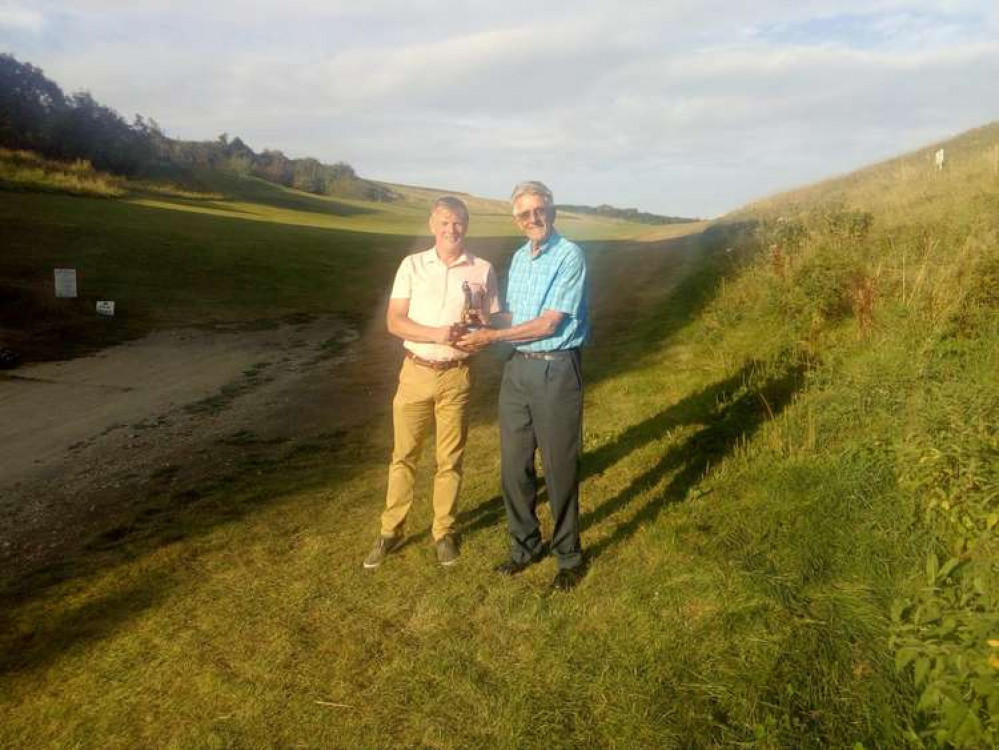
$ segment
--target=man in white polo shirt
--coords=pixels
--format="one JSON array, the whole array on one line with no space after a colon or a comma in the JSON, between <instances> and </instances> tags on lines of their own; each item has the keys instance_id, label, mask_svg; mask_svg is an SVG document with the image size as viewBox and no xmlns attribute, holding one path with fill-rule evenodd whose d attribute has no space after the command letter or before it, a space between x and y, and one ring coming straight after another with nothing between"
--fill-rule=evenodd
<instances>
[{"instance_id":1,"label":"man in white polo shirt","mask_svg":"<svg viewBox=\"0 0 999 750\"><path fill-rule=\"evenodd\" d=\"M470 302L473 322L487 324L489 315L499 311L496 278L491 264L463 249L469 218L467 207L459 198L447 196L435 200L428 223L436 246L404 258L396 275L386 316L388 331L404 341L405 357L399 377L399 386L393 402L394 449L390 466L386 501L379 538L363 562L365 568L377 568L402 541L405 521L412 504L416 463L423 441L436 422L436 472L433 484L434 520L432 530L439 563L446 566L456 563L459 553L455 531L455 518L468 422L467 410L471 385L468 354L452 344L465 333Z\"/></svg>"}]
</instances>

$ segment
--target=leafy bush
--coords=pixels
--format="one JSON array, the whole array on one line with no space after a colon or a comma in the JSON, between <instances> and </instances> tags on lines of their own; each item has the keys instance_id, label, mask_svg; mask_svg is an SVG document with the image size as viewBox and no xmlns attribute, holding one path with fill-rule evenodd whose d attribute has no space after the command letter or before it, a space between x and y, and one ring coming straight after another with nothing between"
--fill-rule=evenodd
<instances>
[{"instance_id":1,"label":"leafy bush","mask_svg":"<svg viewBox=\"0 0 999 750\"><path fill-rule=\"evenodd\" d=\"M995 381L999 335L994 293L986 289L990 273L995 273L994 254L981 256L974 282L953 316L961 324L945 326L926 356L922 371L924 387L914 405L913 423L900 454L900 483L920 501L927 526L933 531L946 562L940 563L936 550L927 556L925 583L911 596L898 600L892 609L893 637L897 668L910 674L921 694L917 709L931 717L925 737L939 745L966 748L999 746L999 544L995 539L999 518L999 394Z\"/></svg>"},{"instance_id":2,"label":"leafy bush","mask_svg":"<svg viewBox=\"0 0 999 750\"><path fill-rule=\"evenodd\" d=\"M961 558L953 557L940 564L934 552L927 557L925 586L913 598L897 601L892 609L893 639L897 670L910 674L920 694L916 709L932 716L930 725L923 738L945 747L972 748L999 746L999 678L999 617L996 612L999 601L983 576L963 576Z\"/></svg>"},{"instance_id":3,"label":"leafy bush","mask_svg":"<svg viewBox=\"0 0 999 750\"><path fill-rule=\"evenodd\" d=\"M854 290L865 275L865 268L855 257L841 252L833 245L821 244L790 275L783 299L784 306L789 313L817 323L840 320L850 314L853 306Z\"/></svg>"}]
</instances>

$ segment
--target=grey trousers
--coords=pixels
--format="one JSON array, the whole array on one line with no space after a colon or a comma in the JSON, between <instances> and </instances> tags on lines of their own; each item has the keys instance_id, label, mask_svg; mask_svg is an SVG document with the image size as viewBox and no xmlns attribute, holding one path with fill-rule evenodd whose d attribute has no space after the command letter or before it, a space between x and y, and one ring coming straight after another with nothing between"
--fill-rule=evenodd
<instances>
[{"instance_id":1,"label":"grey trousers","mask_svg":"<svg viewBox=\"0 0 999 750\"><path fill-rule=\"evenodd\" d=\"M551 549L561 570L581 565L583 561L579 535L578 491L583 389L580 352L573 350L553 359L531 359L515 354L505 365L499 398L502 488L511 544L511 558L518 562L525 562L540 555L543 549L537 514L535 451L540 448L547 492L554 525Z\"/></svg>"}]
</instances>

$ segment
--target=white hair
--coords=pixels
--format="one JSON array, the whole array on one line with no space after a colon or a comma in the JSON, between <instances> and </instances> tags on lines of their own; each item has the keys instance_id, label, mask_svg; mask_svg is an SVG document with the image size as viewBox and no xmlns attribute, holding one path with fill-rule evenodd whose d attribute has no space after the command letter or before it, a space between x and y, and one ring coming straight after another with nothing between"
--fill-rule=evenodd
<instances>
[{"instance_id":1,"label":"white hair","mask_svg":"<svg viewBox=\"0 0 999 750\"><path fill-rule=\"evenodd\" d=\"M554 207L555 204L553 195L550 189L545 185L538 181L525 181L517 184L514 189L511 196L511 203L515 203L522 195L535 195L544 199L547 206Z\"/></svg>"}]
</instances>

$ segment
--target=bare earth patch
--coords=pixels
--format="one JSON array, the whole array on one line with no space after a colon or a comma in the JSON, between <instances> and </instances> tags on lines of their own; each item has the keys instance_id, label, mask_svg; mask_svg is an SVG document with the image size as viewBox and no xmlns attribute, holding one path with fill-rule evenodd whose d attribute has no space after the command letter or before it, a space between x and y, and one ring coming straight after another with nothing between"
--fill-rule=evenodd
<instances>
[{"instance_id":1,"label":"bare earth patch","mask_svg":"<svg viewBox=\"0 0 999 750\"><path fill-rule=\"evenodd\" d=\"M243 327L162 331L84 358L25 366L0 376L0 445L4 446L0 474L0 567L15 578L80 549L89 540L133 515L150 495L179 495L246 470L246 451L276 451L316 437L331 441L388 410L399 351L385 333L359 332L328 316L254 330Z\"/></svg>"}]
</instances>

